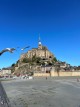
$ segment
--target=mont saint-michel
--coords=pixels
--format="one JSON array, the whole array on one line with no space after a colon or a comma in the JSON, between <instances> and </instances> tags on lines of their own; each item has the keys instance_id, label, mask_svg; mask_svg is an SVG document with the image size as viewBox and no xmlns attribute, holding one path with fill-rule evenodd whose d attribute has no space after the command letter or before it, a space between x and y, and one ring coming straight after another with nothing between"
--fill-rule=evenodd
<instances>
[{"instance_id":1,"label":"mont saint-michel","mask_svg":"<svg viewBox=\"0 0 80 107\"><path fill-rule=\"evenodd\" d=\"M56 62L57 60L52 52L49 51L47 47L42 45L42 43L40 39L40 36L38 42L38 47L37 48L33 48L30 50L29 50L25 53L21 54L19 61L18 59L17 67L15 67L15 73L17 73L21 72L19 73L24 72L31 72L29 71L34 72L42 72L43 74L43 71L46 73L46 71L47 70L42 70L44 67L45 65L46 67L49 66L49 68L47 69L51 70L50 69L52 66L55 60ZM47 73L48 72L49 72L48 70Z\"/></svg>"},{"instance_id":2,"label":"mont saint-michel","mask_svg":"<svg viewBox=\"0 0 80 107\"><path fill-rule=\"evenodd\" d=\"M41 39L40 41L40 36L38 40L38 44L37 48L32 48L32 49L27 51L27 52L21 54L19 59L16 63L11 65L11 67L7 68L3 68L0 73L4 76L5 75L13 75L11 74L19 76L20 75L24 75L28 74L26 75L41 76L79 76L80 74L80 67L72 66L69 64L65 62L63 62L57 59L55 55L53 54L55 53L49 52L51 51L47 48L48 47L43 45Z\"/></svg>"},{"instance_id":3,"label":"mont saint-michel","mask_svg":"<svg viewBox=\"0 0 80 107\"><path fill-rule=\"evenodd\" d=\"M37 48L32 48L32 49L27 51L27 52L21 54L19 60L9 68L6 68L2 69L3 75L5 74L5 75L9 73L9 75L11 70L12 74L20 76L18 75L27 75L25 74L36 76L79 76L80 74L79 69L80 71L80 67L72 66L69 64L65 62L63 62L57 59L55 55L53 54L55 53L49 52L51 51L47 48L48 47L43 45L41 39L40 41L40 37L39 37L38 41L38 45Z\"/></svg>"}]
</instances>

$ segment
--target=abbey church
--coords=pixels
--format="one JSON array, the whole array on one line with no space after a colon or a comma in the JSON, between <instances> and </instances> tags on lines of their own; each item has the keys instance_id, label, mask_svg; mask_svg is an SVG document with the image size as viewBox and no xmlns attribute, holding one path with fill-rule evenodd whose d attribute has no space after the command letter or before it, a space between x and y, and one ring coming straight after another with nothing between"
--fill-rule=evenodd
<instances>
[{"instance_id":1,"label":"abbey church","mask_svg":"<svg viewBox=\"0 0 80 107\"><path fill-rule=\"evenodd\" d=\"M43 46L41 42L40 38L39 36L38 44L38 48L32 48L32 50L30 50L26 53L21 55L21 59L20 57L21 61L23 58L30 58L30 60L33 56L40 57L42 59L48 59L46 60L54 58L54 55L46 48L48 47Z\"/></svg>"}]
</instances>

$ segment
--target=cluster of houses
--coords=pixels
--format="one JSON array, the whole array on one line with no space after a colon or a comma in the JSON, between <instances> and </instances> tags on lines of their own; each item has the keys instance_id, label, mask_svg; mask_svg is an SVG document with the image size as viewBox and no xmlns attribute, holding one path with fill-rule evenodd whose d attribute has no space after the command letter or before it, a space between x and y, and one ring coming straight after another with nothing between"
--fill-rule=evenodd
<instances>
[{"instance_id":1,"label":"cluster of houses","mask_svg":"<svg viewBox=\"0 0 80 107\"><path fill-rule=\"evenodd\" d=\"M66 63L66 62L59 61L57 62L53 65L48 65L36 66L36 68L33 72L33 74L36 73L34 74L39 73L44 73L42 74L46 73L50 73L53 67L54 67L56 72L57 71L61 72L59 71L64 72L71 72L69 71L73 72L77 71L78 73L80 70L80 66L76 67L78 66L71 66L71 65ZM6 68L4 68L0 70L0 77L9 77L13 75L12 72L11 74L12 68L10 67Z\"/></svg>"},{"instance_id":2,"label":"cluster of houses","mask_svg":"<svg viewBox=\"0 0 80 107\"><path fill-rule=\"evenodd\" d=\"M12 75L11 70L11 68L4 68L0 70L0 77L10 77Z\"/></svg>"}]
</instances>

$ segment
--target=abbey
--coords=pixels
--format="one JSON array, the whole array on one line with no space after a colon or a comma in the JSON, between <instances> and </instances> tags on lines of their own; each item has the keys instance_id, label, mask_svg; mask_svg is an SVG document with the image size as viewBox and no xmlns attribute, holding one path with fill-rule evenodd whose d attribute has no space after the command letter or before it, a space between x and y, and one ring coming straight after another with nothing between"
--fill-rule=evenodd
<instances>
[{"instance_id":1,"label":"abbey","mask_svg":"<svg viewBox=\"0 0 80 107\"><path fill-rule=\"evenodd\" d=\"M22 54L20 59L27 58L32 58L34 56L39 57L43 59L48 59L46 60L51 59L55 58L54 57L54 55L46 48L48 47L43 46L41 42L40 38L39 36L38 47L39 48L32 48L32 50L29 50L27 53L23 54Z\"/></svg>"}]
</instances>

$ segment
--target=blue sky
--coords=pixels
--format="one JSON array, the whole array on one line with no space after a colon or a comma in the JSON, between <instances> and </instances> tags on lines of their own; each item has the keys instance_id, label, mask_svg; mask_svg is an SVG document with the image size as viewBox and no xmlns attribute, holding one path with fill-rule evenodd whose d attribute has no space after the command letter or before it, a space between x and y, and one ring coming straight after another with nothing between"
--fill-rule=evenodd
<instances>
[{"instance_id":1,"label":"blue sky","mask_svg":"<svg viewBox=\"0 0 80 107\"><path fill-rule=\"evenodd\" d=\"M38 38L40 33L41 40L43 45L46 45L48 48L57 58L58 59L62 61L66 61L66 62L71 64L72 65L80 65L80 0L1 0L0 3L0 50L5 49L3 48L13 47L15 48L19 46L21 48L25 46L30 45L31 47L30 49L34 47L37 47L38 43ZM21 52L22 53L19 49L12 54L7 52L0 56L0 68L10 66L11 64L16 62L20 57ZM26 49L25 52L29 50L27 49Z\"/></svg>"}]
</instances>

